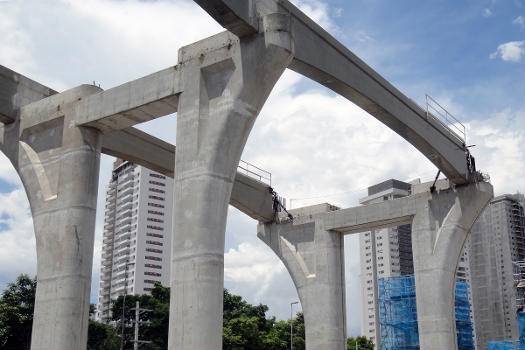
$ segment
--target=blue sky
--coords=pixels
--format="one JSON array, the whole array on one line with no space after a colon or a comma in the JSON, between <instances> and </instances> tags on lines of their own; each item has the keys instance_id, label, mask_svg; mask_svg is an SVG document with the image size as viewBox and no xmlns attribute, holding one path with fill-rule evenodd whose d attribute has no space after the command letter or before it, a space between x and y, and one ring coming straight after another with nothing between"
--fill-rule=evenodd
<instances>
[{"instance_id":1,"label":"blue sky","mask_svg":"<svg viewBox=\"0 0 525 350\"><path fill-rule=\"evenodd\" d=\"M296 4L405 94L420 104L424 103L425 92L432 95L467 126L469 143L476 144L472 151L480 169L489 173L497 194L525 190L524 141L525 130L524 2L512 0L464 1L295 0ZM32 1L0 0L0 64L60 91L94 80L106 89L175 64L179 47L218 32L222 29L191 1L147 1L78 0ZM293 199L294 207L324 202L354 207L366 193L366 187L389 178L431 180L437 170L410 145L356 106L315 83L287 70L279 81L255 124L242 158L272 172L275 187L281 195ZM269 304L271 314L281 318L288 317L289 303L298 297L285 268L255 236L255 222L231 208L228 219L225 254L225 285L235 293L243 295L249 302ZM22 272L34 274L36 265L34 238L27 200L19 179L6 158L0 156L0 290ZM345 241L348 323L349 335L359 334L360 323L356 307L359 303L358 277L359 263L355 236L347 236ZM92 295L96 301L103 213L104 190L110 176L112 157L102 156L100 177ZM176 115L171 115L141 126L144 130L175 144Z\"/></svg>"}]
</instances>

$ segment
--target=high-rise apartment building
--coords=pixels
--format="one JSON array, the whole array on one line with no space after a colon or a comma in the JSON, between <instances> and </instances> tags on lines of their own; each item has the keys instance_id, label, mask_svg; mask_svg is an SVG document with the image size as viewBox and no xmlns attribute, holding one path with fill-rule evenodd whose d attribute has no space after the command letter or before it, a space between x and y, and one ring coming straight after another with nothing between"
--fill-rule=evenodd
<instances>
[{"instance_id":1,"label":"high-rise apartment building","mask_svg":"<svg viewBox=\"0 0 525 350\"><path fill-rule=\"evenodd\" d=\"M518 327L515 313L522 308L523 293L524 289L516 279L516 266L525 259L524 216L523 195L502 195L493 199L472 228L470 240L470 263L475 327L477 349L484 350L488 349L487 342L502 340L515 340L518 336Z\"/></svg>"},{"instance_id":2,"label":"high-rise apartment building","mask_svg":"<svg viewBox=\"0 0 525 350\"><path fill-rule=\"evenodd\" d=\"M112 176L106 190L105 212L97 316L97 320L106 320L110 315L111 300L125 293L130 294L141 294L148 293L153 287L156 281L168 287L170 280L170 265L172 232L173 180L165 176L133 163L118 159L114 164Z\"/></svg>"}]
</instances>

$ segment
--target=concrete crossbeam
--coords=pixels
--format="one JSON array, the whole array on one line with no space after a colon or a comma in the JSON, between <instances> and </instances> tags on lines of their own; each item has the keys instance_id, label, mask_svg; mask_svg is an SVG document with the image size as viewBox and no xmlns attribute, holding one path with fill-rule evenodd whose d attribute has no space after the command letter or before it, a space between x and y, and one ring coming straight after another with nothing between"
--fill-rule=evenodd
<instances>
[{"instance_id":1,"label":"concrete crossbeam","mask_svg":"<svg viewBox=\"0 0 525 350\"><path fill-rule=\"evenodd\" d=\"M19 112L20 107L57 93L57 92L1 65L0 66L0 123L9 124L16 120Z\"/></svg>"},{"instance_id":2,"label":"concrete crossbeam","mask_svg":"<svg viewBox=\"0 0 525 350\"><path fill-rule=\"evenodd\" d=\"M403 225L410 224L413 216L416 212L417 198L413 196L388 201L334 211L327 214L325 220L326 229L346 234L362 232L370 230Z\"/></svg>"},{"instance_id":3,"label":"concrete crossbeam","mask_svg":"<svg viewBox=\"0 0 525 350\"><path fill-rule=\"evenodd\" d=\"M181 91L179 79L179 66L174 66L163 70L85 98L77 106L77 113L80 117L76 125L94 127L104 132L124 129L137 124L176 112L178 104L178 95Z\"/></svg>"},{"instance_id":4,"label":"concrete crossbeam","mask_svg":"<svg viewBox=\"0 0 525 350\"><path fill-rule=\"evenodd\" d=\"M123 130L111 132L103 135L102 148L102 153L118 157L146 167L172 178L174 177L175 146L135 128L129 128ZM235 177L230 200L230 204L254 219L263 222L268 222L274 219L272 194L270 194L268 185L241 173L237 172Z\"/></svg>"},{"instance_id":5,"label":"concrete crossbeam","mask_svg":"<svg viewBox=\"0 0 525 350\"><path fill-rule=\"evenodd\" d=\"M295 56L289 68L322 84L345 97L369 113L408 141L433 163L455 184L469 183L469 173L465 154L466 148L462 141L449 129L433 118L427 118L425 111L403 94L365 63L287 0L272 1L268 0L258 1L250 7L248 2L241 7L237 2L229 0L195 1L223 26L239 36L250 34L258 29L254 19L257 12L264 13L269 8L275 11L275 6L279 7L278 11L288 14L291 18ZM238 21L244 21L244 27L240 26Z\"/></svg>"}]
</instances>

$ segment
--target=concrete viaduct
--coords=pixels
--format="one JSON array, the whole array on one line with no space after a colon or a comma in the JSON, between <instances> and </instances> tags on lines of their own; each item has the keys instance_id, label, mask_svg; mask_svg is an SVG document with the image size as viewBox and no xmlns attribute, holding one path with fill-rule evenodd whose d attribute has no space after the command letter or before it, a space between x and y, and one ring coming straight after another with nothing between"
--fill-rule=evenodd
<instances>
[{"instance_id":1,"label":"concrete viaduct","mask_svg":"<svg viewBox=\"0 0 525 350\"><path fill-rule=\"evenodd\" d=\"M174 226L169 339L169 349L221 349L224 241L228 203L259 221L258 236L272 248L288 268L299 294L305 315L307 349L345 349L343 234L411 222L421 349L456 349L453 297L455 271L464 242L473 223L492 197L492 186L479 178L463 139L411 101L304 14L286 0L194 0L228 31L181 48L177 65L105 91L93 85L84 85L59 93L0 65L0 149L8 157L20 176L30 203L36 236L38 281L31 349L85 349L86 344L100 153L104 153L124 158L174 177ZM274 213L268 186L236 172L241 154L254 122L274 85L287 67L322 84L353 102L403 137L435 164L448 180L439 182L436 190L429 191L430 184L420 187L411 196L385 203L340 210L326 204L292 211L293 220ZM177 147L133 128L136 124L167 115L177 111Z\"/></svg>"}]
</instances>

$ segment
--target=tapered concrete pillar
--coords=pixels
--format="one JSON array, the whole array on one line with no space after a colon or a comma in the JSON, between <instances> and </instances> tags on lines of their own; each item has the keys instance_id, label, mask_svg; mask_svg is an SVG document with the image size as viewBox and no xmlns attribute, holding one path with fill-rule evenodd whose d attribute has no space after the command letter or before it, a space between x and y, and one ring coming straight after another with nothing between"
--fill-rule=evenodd
<instances>
[{"instance_id":1,"label":"tapered concrete pillar","mask_svg":"<svg viewBox=\"0 0 525 350\"><path fill-rule=\"evenodd\" d=\"M177 149L175 161L174 208L174 226L169 341L169 349L185 349L210 350L222 348L223 280L224 240L227 211L236 170L242 151L254 122L275 83L292 59L288 17L277 14L263 17L264 32L239 39L228 31L180 49L179 62L183 92L180 96L177 119Z\"/></svg>"},{"instance_id":2,"label":"tapered concrete pillar","mask_svg":"<svg viewBox=\"0 0 525 350\"><path fill-rule=\"evenodd\" d=\"M420 348L424 350L430 350L457 349L457 338L455 326L454 301L455 275L461 252L468 234L474 222L489 202L493 195L493 190L491 184L485 182L481 182L450 189L446 189L433 193L427 192L427 196L419 196L412 225L412 238L418 321Z\"/></svg>"},{"instance_id":3,"label":"tapered concrete pillar","mask_svg":"<svg viewBox=\"0 0 525 350\"><path fill-rule=\"evenodd\" d=\"M32 349L54 349L59 350L86 349L87 339L95 218L101 141L99 133L96 129L75 127L75 103L85 96L101 90L93 86L81 86L22 107L15 123L3 126L1 133L5 142L3 150L10 159L20 175L30 202L36 238L37 258L37 285L31 345Z\"/></svg>"},{"instance_id":4,"label":"tapered concrete pillar","mask_svg":"<svg viewBox=\"0 0 525 350\"><path fill-rule=\"evenodd\" d=\"M330 350L346 349L345 302L344 250L344 236L338 232L326 230L324 222L325 214L335 208L327 204L313 206L290 211L294 217L293 222L284 217L280 223L258 224L258 237L268 245L277 254L288 270L297 289L304 314L305 322L306 349L311 350L323 349Z\"/></svg>"}]
</instances>

